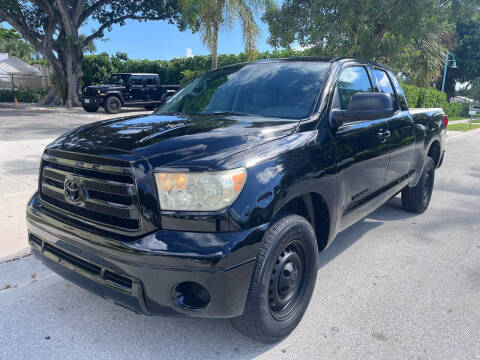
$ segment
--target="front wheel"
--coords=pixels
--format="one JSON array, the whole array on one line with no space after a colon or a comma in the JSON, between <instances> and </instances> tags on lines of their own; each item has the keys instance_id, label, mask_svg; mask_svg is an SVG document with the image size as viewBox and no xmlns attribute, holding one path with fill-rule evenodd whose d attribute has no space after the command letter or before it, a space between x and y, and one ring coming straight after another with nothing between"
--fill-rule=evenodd
<instances>
[{"instance_id":1,"label":"front wheel","mask_svg":"<svg viewBox=\"0 0 480 360\"><path fill-rule=\"evenodd\" d=\"M258 254L248 293L244 314L231 320L233 326L243 334L255 340L267 343L274 343L288 336L295 328L303 317L311 298L316 280L318 261L318 251L315 233L311 225L305 218L295 215L288 215L279 220L266 231L263 242Z\"/></svg>"},{"instance_id":2,"label":"front wheel","mask_svg":"<svg viewBox=\"0 0 480 360\"><path fill-rule=\"evenodd\" d=\"M402 206L404 210L420 214L424 212L428 208L431 198L433 190L435 174L435 165L434 160L430 157L427 158L421 177L418 183L415 187L407 187L403 189L401 194Z\"/></svg>"},{"instance_id":3,"label":"front wheel","mask_svg":"<svg viewBox=\"0 0 480 360\"><path fill-rule=\"evenodd\" d=\"M105 100L104 107L105 111L110 114L116 114L120 112L121 110L121 102L119 98L115 96L110 96Z\"/></svg>"}]
</instances>

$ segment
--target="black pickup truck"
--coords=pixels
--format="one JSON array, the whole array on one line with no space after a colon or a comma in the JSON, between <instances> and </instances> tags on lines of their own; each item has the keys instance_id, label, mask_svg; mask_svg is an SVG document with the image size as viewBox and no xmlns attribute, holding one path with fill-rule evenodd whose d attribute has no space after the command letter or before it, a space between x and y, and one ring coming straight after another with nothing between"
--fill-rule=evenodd
<instances>
[{"instance_id":1,"label":"black pickup truck","mask_svg":"<svg viewBox=\"0 0 480 360\"><path fill-rule=\"evenodd\" d=\"M237 329L256 340L269 343L281 340L297 326L307 308L317 280L318 254L330 244L337 234L366 216L400 192L405 211L421 213L429 207L436 169L442 164L448 119L441 109L409 110L404 94L393 73L379 63L350 59L291 58L233 65L205 73L188 84L151 115L121 118L90 124L67 133L47 147L42 158L38 191L29 202L27 210L29 242L36 257L67 279L139 313L176 316L229 318Z\"/></svg>"},{"instance_id":2,"label":"black pickup truck","mask_svg":"<svg viewBox=\"0 0 480 360\"><path fill-rule=\"evenodd\" d=\"M84 110L88 112L96 112L102 105L106 112L111 114L115 114L121 111L122 106L129 107L144 107L148 110L151 110L163 103L175 93L179 89L179 85L162 85L158 74L135 73L116 73L111 76L108 84L91 86L85 87L81 99Z\"/></svg>"}]
</instances>

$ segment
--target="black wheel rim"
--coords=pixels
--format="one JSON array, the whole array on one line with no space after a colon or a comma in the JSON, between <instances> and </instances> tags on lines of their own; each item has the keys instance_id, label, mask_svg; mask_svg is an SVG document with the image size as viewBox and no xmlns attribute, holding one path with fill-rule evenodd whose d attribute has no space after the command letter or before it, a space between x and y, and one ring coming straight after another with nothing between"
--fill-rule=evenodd
<instances>
[{"instance_id":1,"label":"black wheel rim","mask_svg":"<svg viewBox=\"0 0 480 360\"><path fill-rule=\"evenodd\" d=\"M111 100L109 104L109 108L111 111L115 111L118 110L119 106L118 100L113 100L112 101Z\"/></svg>"},{"instance_id":2,"label":"black wheel rim","mask_svg":"<svg viewBox=\"0 0 480 360\"><path fill-rule=\"evenodd\" d=\"M432 169L430 169L425 175L425 177L423 185L423 200L424 204L428 204L429 203L433 187L434 178L434 174Z\"/></svg>"},{"instance_id":3,"label":"black wheel rim","mask_svg":"<svg viewBox=\"0 0 480 360\"><path fill-rule=\"evenodd\" d=\"M283 320L292 312L296 305L302 297L305 291L306 283L306 273L307 269L304 249L300 242L292 241L280 254L276 260L270 277L268 291L268 303L271 315L278 320Z\"/></svg>"}]
</instances>

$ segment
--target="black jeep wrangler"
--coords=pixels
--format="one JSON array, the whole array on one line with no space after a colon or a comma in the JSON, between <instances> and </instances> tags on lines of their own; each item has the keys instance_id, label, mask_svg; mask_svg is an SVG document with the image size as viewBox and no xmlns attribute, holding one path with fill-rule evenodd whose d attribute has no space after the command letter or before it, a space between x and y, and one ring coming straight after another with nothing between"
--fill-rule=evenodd
<instances>
[{"instance_id":1,"label":"black jeep wrangler","mask_svg":"<svg viewBox=\"0 0 480 360\"><path fill-rule=\"evenodd\" d=\"M96 112L102 105L106 112L111 114L120 113L122 106L142 106L149 110L151 110L162 103L179 89L179 85L161 85L159 75L155 74L123 73L116 73L111 76L108 84L84 87L82 101L82 105L85 111L90 112Z\"/></svg>"}]
</instances>

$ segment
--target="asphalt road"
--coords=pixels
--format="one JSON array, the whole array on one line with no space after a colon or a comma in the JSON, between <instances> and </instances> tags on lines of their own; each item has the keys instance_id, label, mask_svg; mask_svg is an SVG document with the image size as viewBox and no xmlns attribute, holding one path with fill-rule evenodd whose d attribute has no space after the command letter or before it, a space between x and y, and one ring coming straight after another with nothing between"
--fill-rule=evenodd
<instances>
[{"instance_id":1,"label":"asphalt road","mask_svg":"<svg viewBox=\"0 0 480 360\"><path fill-rule=\"evenodd\" d=\"M343 359L480 359L480 130L457 138L447 146L448 153L444 165L437 173L433 199L426 214L414 215L402 211L397 197L362 221L339 235L332 245L320 255L320 266L315 291L309 308L298 328L284 341L272 347L253 342L236 332L226 320L184 319L138 316L66 282L46 269L31 257L0 265L0 288L10 286L0 292L0 359L82 359L239 358L290 359L294 358Z\"/></svg>"}]
</instances>

